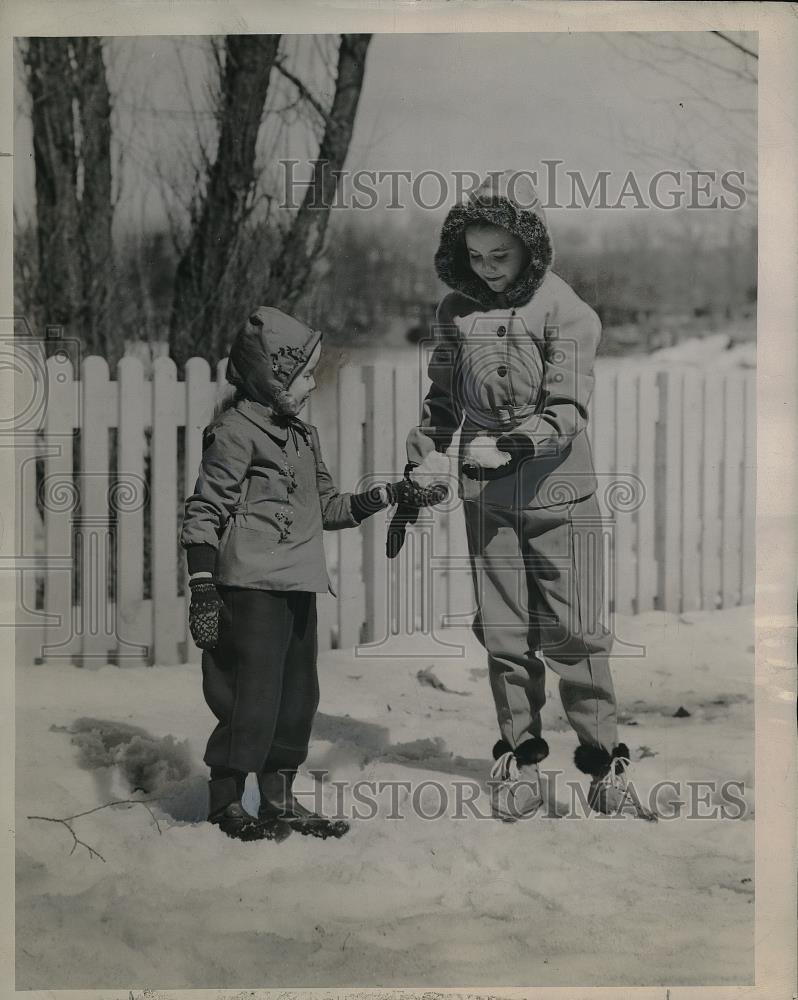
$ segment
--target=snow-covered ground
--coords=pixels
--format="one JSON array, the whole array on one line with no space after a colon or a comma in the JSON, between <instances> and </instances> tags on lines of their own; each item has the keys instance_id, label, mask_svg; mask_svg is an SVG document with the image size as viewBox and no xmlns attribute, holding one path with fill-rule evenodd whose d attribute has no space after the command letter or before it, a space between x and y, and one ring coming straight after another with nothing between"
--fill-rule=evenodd
<instances>
[{"instance_id":1,"label":"snow-covered ground","mask_svg":"<svg viewBox=\"0 0 798 1000\"><path fill-rule=\"evenodd\" d=\"M553 678L545 716L551 755L545 767L560 772L547 816L511 825L474 817L452 818L454 795L445 816L433 821L414 814L411 791L399 794L394 820L388 794L376 795L379 815L355 822L344 840L323 842L294 835L282 844L232 842L203 821L206 783L200 760L211 719L202 699L198 669L188 666L93 670L44 665L17 672L16 989L398 986L478 986L745 984L753 980L753 608L680 615L652 612L615 622L620 641L646 646L645 658L616 657L613 669L622 707L621 736L633 750L635 783L643 795L660 779L679 781L683 814L690 804L690 781L744 781L746 817L646 822L555 817L567 809L574 739L563 719ZM482 651L466 637L465 657L445 660L421 640L396 659L365 658L341 651L325 654L320 665L322 701L308 767L327 770L334 781L437 781L450 794L456 783L484 781L496 732ZM158 805L106 808L73 821L75 833L105 859L90 856L64 826L27 816L67 817L114 800L170 795ZM106 738L72 736L86 716L101 721ZM440 801L430 784L420 802L429 814ZM420 682L417 675L428 666L446 689ZM119 765L102 766L115 733ZM326 804L335 809L334 789L326 785ZM149 789L131 793L131 781Z\"/></svg>"}]
</instances>

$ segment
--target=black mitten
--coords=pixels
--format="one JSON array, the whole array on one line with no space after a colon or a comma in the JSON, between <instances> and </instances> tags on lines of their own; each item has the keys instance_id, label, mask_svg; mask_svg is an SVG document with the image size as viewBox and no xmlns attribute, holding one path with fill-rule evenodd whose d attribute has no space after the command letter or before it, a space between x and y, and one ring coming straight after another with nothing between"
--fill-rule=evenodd
<instances>
[{"instance_id":1,"label":"black mitten","mask_svg":"<svg viewBox=\"0 0 798 1000\"><path fill-rule=\"evenodd\" d=\"M415 524L418 517L419 508L410 506L406 504L398 504L388 527L386 543L386 552L387 558L392 559L400 552L404 544L407 526Z\"/></svg>"},{"instance_id":2,"label":"black mitten","mask_svg":"<svg viewBox=\"0 0 798 1000\"><path fill-rule=\"evenodd\" d=\"M226 620L230 617L212 579L204 577L188 581L191 591L191 599L189 611L189 626L192 639L197 647L204 650L213 650L217 645L219 640L220 620L223 615Z\"/></svg>"},{"instance_id":3,"label":"black mitten","mask_svg":"<svg viewBox=\"0 0 798 1000\"><path fill-rule=\"evenodd\" d=\"M526 458L534 456L534 445L531 439L527 436L521 433L512 432L501 436L497 440L496 445L499 450L510 454L511 461L516 463Z\"/></svg>"}]
</instances>

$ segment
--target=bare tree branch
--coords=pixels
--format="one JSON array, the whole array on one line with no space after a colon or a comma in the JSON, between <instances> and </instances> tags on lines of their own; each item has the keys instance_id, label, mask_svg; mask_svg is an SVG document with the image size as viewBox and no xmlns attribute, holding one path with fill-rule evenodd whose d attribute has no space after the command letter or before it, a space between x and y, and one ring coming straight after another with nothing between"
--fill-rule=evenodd
<instances>
[{"instance_id":1,"label":"bare tree branch","mask_svg":"<svg viewBox=\"0 0 798 1000\"><path fill-rule=\"evenodd\" d=\"M753 59L758 60L758 54L744 46L723 32L714 29L711 33L722 39L727 43Z\"/></svg>"},{"instance_id":2,"label":"bare tree branch","mask_svg":"<svg viewBox=\"0 0 798 1000\"><path fill-rule=\"evenodd\" d=\"M107 861L99 852L77 836L69 822L65 819L61 819L42 816L28 816L27 818L31 820L38 820L62 824L69 832L73 839L73 846L70 851L70 855L74 853L75 849L80 845L86 848L90 857L97 857L103 862Z\"/></svg>"},{"instance_id":3,"label":"bare tree branch","mask_svg":"<svg viewBox=\"0 0 798 1000\"><path fill-rule=\"evenodd\" d=\"M756 108L754 103L756 75L747 70L723 64L707 56L705 32L703 47L696 41L694 46L683 44L671 34L632 33L640 45L636 53L629 45L620 45L612 35L606 33L602 36L607 45L623 59L677 84L690 99L684 102L690 113L685 115L681 103L677 112L672 99L663 102L672 106L674 121L674 138L667 147L648 141L636 129L633 135L623 135L624 143L629 150L656 162L683 162L692 169L699 169L692 147L704 148L708 138L716 136L731 145L745 170L745 190L750 197L756 194L756 170L753 155L756 148ZM752 102L749 108L743 105L750 96ZM730 75L737 82L734 86L729 80Z\"/></svg>"},{"instance_id":4,"label":"bare tree branch","mask_svg":"<svg viewBox=\"0 0 798 1000\"><path fill-rule=\"evenodd\" d=\"M676 39L680 36L675 36L663 33L653 33L633 32L629 34L660 56L660 64L662 53L668 53L674 57L669 61L675 66L683 65L685 57L699 67L709 67L722 73L749 83L755 83L757 79L756 74L745 67L728 65L711 58L703 45L699 50L683 44ZM702 39L702 33L698 33L698 39Z\"/></svg>"},{"instance_id":5,"label":"bare tree branch","mask_svg":"<svg viewBox=\"0 0 798 1000\"><path fill-rule=\"evenodd\" d=\"M194 124L194 136L201 156L203 167L208 175L212 166L204 136L201 121L201 115L195 104L191 90L188 74L180 47L180 43L175 40L174 49L177 64L179 68L185 94L189 104L189 112ZM158 108L158 115L165 114L164 109Z\"/></svg>"},{"instance_id":6,"label":"bare tree branch","mask_svg":"<svg viewBox=\"0 0 798 1000\"><path fill-rule=\"evenodd\" d=\"M71 824L75 820L92 814L107 808L123 805L143 805L151 817L160 835L162 831L157 819L147 803L161 801L161 798L152 798L147 800L130 799L113 801L68 817L61 818L33 815L28 815L27 819L61 824L68 830L73 839L73 845L69 855L72 855L78 846L83 846L88 852L90 857L96 857L105 863L106 859L94 848L77 836Z\"/></svg>"},{"instance_id":7,"label":"bare tree branch","mask_svg":"<svg viewBox=\"0 0 798 1000\"><path fill-rule=\"evenodd\" d=\"M328 116L326 111L317 99L310 92L303 82L293 73L287 68L282 60L275 61L275 68L288 80L295 86L302 98L310 104L324 123L326 123Z\"/></svg>"},{"instance_id":8,"label":"bare tree branch","mask_svg":"<svg viewBox=\"0 0 798 1000\"><path fill-rule=\"evenodd\" d=\"M268 292L269 300L282 308L291 309L299 298L309 277L313 264L322 250L331 207L337 189L339 173L343 167L349 147L365 71L366 56L371 35L341 35L335 93L324 133L313 168L313 175L280 254L275 261Z\"/></svg>"}]
</instances>

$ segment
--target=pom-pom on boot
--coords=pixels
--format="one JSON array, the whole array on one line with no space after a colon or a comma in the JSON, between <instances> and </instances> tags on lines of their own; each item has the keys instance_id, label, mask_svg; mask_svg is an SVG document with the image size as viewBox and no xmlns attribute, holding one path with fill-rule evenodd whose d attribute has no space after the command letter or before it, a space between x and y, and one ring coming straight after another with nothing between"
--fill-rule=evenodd
<instances>
[{"instance_id":1,"label":"pom-pom on boot","mask_svg":"<svg viewBox=\"0 0 798 1000\"><path fill-rule=\"evenodd\" d=\"M627 778L631 762L629 749L625 743L619 743L612 753L601 747L580 745L575 752L574 759L577 769L592 776L588 794L588 803L593 810L606 816L639 818L652 822L658 819L657 814L643 805L633 785Z\"/></svg>"},{"instance_id":2,"label":"pom-pom on boot","mask_svg":"<svg viewBox=\"0 0 798 1000\"><path fill-rule=\"evenodd\" d=\"M546 741L539 737L530 737L514 749L502 738L494 745L493 754L495 762L491 771L489 784L492 814L503 821L509 822L534 816L543 804L539 763L548 756L549 750Z\"/></svg>"}]
</instances>

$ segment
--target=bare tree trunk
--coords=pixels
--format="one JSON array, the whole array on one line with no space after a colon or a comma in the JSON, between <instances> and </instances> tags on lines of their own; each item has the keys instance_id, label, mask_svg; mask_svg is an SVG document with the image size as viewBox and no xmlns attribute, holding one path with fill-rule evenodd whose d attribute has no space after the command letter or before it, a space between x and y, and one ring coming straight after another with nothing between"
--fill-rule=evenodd
<instances>
[{"instance_id":1,"label":"bare tree trunk","mask_svg":"<svg viewBox=\"0 0 798 1000\"><path fill-rule=\"evenodd\" d=\"M371 37L367 34L341 35L335 93L309 187L283 246L283 250L274 263L268 293L268 300L282 309L292 309L305 288L314 262L321 252L338 181L336 173L342 169L348 152L364 76L366 56Z\"/></svg>"},{"instance_id":2,"label":"bare tree trunk","mask_svg":"<svg viewBox=\"0 0 798 1000\"><path fill-rule=\"evenodd\" d=\"M24 55L32 104L32 124L35 178L38 267L38 282L35 295L38 307L35 325L39 328L45 324L62 325L67 336L77 334L72 325L80 310L82 295L78 230L77 161L71 86L71 69L66 39L54 38L30 38Z\"/></svg>"},{"instance_id":3,"label":"bare tree trunk","mask_svg":"<svg viewBox=\"0 0 798 1000\"><path fill-rule=\"evenodd\" d=\"M276 58L280 35L227 36L225 66L222 78L218 115L220 131L216 157L210 171L206 190L196 211L189 242L178 264L175 280L170 325L170 354L180 368L195 353L214 363L221 355L229 318L218 313L219 289L230 263L237 237L247 214L248 202L254 187L256 142L268 92L270 75Z\"/></svg>"},{"instance_id":4,"label":"bare tree trunk","mask_svg":"<svg viewBox=\"0 0 798 1000\"><path fill-rule=\"evenodd\" d=\"M111 351L121 351L121 346L114 334L114 323L110 308L114 260L112 236L113 207L112 200L111 147L111 105L100 39L93 37L74 38L77 109L81 132L80 141L80 162L82 169L79 218L83 291L82 319L85 339L91 351L110 359Z\"/></svg>"},{"instance_id":5,"label":"bare tree trunk","mask_svg":"<svg viewBox=\"0 0 798 1000\"><path fill-rule=\"evenodd\" d=\"M65 336L79 340L85 352L108 356L113 343L108 304L110 277L113 266L110 131L111 105L100 38L30 38L24 55L31 98L35 174L38 274L36 297L38 307L37 326L51 324L63 327Z\"/></svg>"}]
</instances>

